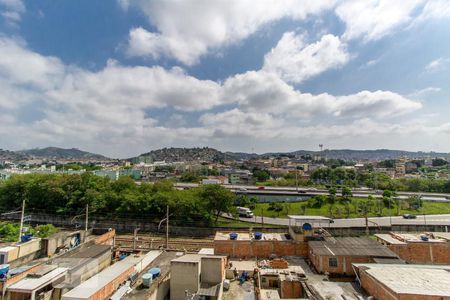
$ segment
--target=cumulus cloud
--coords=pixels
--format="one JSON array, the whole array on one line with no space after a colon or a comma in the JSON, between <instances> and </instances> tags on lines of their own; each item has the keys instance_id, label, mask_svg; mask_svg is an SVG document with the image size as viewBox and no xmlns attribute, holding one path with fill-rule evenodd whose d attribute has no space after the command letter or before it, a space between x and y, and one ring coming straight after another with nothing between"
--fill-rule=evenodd
<instances>
[{"instance_id":1,"label":"cumulus cloud","mask_svg":"<svg viewBox=\"0 0 450 300\"><path fill-rule=\"evenodd\" d=\"M381 0L377 1L369 1L347 0L339 4L335 10L337 15L346 25L346 29L343 35L343 40L349 40L362 37L365 41L379 39L386 35L390 34L394 30L411 21L412 17L411 15L416 7L424 1L422 0L398 1Z\"/></svg>"},{"instance_id":2,"label":"cumulus cloud","mask_svg":"<svg viewBox=\"0 0 450 300\"><path fill-rule=\"evenodd\" d=\"M282 37L275 47L264 57L264 63L263 70L276 73L285 81L298 83L327 70L339 67L347 63L349 59L349 55L346 48L346 45L342 43L338 37L330 34L325 35L317 42L308 45L305 43L303 35L297 35L293 32L287 32Z\"/></svg>"},{"instance_id":3,"label":"cumulus cloud","mask_svg":"<svg viewBox=\"0 0 450 300\"><path fill-rule=\"evenodd\" d=\"M389 118L419 109L421 104L390 91L366 91L344 96L336 96L324 93L316 95L303 93L287 83L274 73L261 70L238 74L227 79L223 83L198 79L188 74L181 68L166 69L161 67L124 66L111 59L103 69L95 72L64 64L57 58L41 55L32 51L20 40L1 38L0 43L0 65L0 87L2 91L0 98L0 134L5 142L4 147L20 148L53 145L78 147L111 155L127 156L145 151L149 144L155 147L173 145L193 146L198 145L212 145L211 141L226 143L223 139L230 137L230 143L240 143L250 136L257 137L266 142L272 139L283 143L291 141L293 137L307 137L316 130L335 132L343 129L356 134L365 130L357 120L366 119L383 119L379 124L387 124ZM172 125L149 116L148 112L165 107L175 111L168 120ZM40 116L31 120L24 120L21 113L29 107L39 108ZM200 115L197 126L185 121L184 114L192 111ZM322 119L334 120L338 119L349 127L342 125L320 125ZM309 120L317 125L303 126L296 124L301 120ZM228 111L220 111L226 106Z\"/></svg>"},{"instance_id":4,"label":"cumulus cloud","mask_svg":"<svg viewBox=\"0 0 450 300\"><path fill-rule=\"evenodd\" d=\"M236 101L245 111L258 111L277 114L287 114L292 116L308 118L316 116L332 115L336 116L352 118L360 118L366 116L370 116L376 118L390 117L408 113L421 108L421 104L389 91L362 91L358 93L346 96L335 96L325 93L317 95L313 95L308 93L302 93L286 83L274 74L262 71L252 71L236 75L226 80L224 84L224 96L231 101Z\"/></svg>"},{"instance_id":5,"label":"cumulus cloud","mask_svg":"<svg viewBox=\"0 0 450 300\"><path fill-rule=\"evenodd\" d=\"M256 6L254 1L248 0L227 0L211 1L207 0L191 1L183 1L179 0L165 1L123 0L119 2L123 8L134 5L140 8L149 18L150 23L156 27L159 32L150 32L140 27L130 30L129 43L127 53L132 56L142 56L159 57L163 55L173 57L185 64L190 65L195 64L201 56L221 47L236 43L246 38L268 23L287 17L299 20L313 14L318 14L333 7L336 0L312 0L302 1L301 6L296 0L288 0L284 1L270 0L259 1Z\"/></svg>"}]
</instances>

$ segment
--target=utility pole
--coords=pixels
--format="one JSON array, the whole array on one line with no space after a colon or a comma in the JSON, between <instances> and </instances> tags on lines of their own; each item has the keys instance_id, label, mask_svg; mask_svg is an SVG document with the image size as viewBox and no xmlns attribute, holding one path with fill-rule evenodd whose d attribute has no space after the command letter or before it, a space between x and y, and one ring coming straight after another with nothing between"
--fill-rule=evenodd
<instances>
[{"instance_id":1,"label":"utility pole","mask_svg":"<svg viewBox=\"0 0 450 300\"><path fill-rule=\"evenodd\" d=\"M88 217L89 211L89 206L90 205L86 204L86 208L85 219L85 230L87 233L88 229L88 221L89 221Z\"/></svg>"},{"instance_id":2,"label":"utility pole","mask_svg":"<svg viewBox=\"0 0 450 300\"><path fill-rule=\"evenodd\" d=\"M391 197L389 197L389 211L390 225L392 228L392 219L391 204Z\"/></svg>"},{"instance_id":3,"label":"utility pole","mask_svg":"<svg viewBox=\"0 0 450 300\"><path fill-rule=\"evenodd\" d=\"M261 210L261 215L262 227L262 231L264 228L264 211L262 207Z\"/></svg>"},{"instance_id":4,"label":"utility pole","mask_svg":"<svg viewBox=\"0 0 450 300\"><path fill-rule=\"evenodd\" d=\"M137 239L137 234L140 229L141 228L136 228L134 229L133 242L133 251L137 250L136 249L136 244L138 237Z\"/></svg>"},{"instance_id":5,"label":"utility pole","mask_svg":"<svg viewBox=\"0 0 450 300\"><path fill-rule=\"evenodd\" d=\"M166 210L166 249L170 248L169 247L169 205L167 205Z\"/></svg>"},{"instance_id":6,"label":"utility pole","mask_svg":"<svg viewBox=\"0 0 450 300\"><path fill-rule=\"evenodd\" d=\"M21 219L20 224L20 228L19 233L18 242L21 242L21 238L23 229L24 218L25 210L25 198L22 203Z\"/></svg>"}]
</instances>

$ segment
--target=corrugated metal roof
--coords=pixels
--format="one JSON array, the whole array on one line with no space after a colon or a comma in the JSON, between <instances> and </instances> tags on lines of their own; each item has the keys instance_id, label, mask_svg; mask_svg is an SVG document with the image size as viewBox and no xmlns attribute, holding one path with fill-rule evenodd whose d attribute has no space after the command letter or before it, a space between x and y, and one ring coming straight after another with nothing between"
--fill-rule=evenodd
<instances>
[{"instance_id":1,"label":"corrugated metal roof","mask_svg":"<svg viewBox=\"0 0 450 300\"><path fill-rule=\"evenodd\" d=\"M33 278L27 277L8 287L8 290L12 291L29 292L33 291L42 287L58 279L66 273L67 268L58 268L38 278Z\"/></svg>"},{"instance_id":2,"label":"corrugated metal roof","mask_svg":"<svg viewBox=\"0 0 450 300\"><path fill-rule=\"evenodd\" d=\"M397 257L397 255L387 248L379 243L375 241L369 239L363 238L346 237L342 238L334 238L328 239L324 241L308 241L309 248L317 255L336 256L359 256L382 257Z\"/></svg>"},{"instance_id":3,"label":"corrugated metal roof","mask_svg":"<svg viewBox=\"0 0 450 300\"><path fill-rule=\"evenodd\" d=\"M129 268L137 265L148 256L152 256L156 259L155 255L160 253L160 251L151 251L145 255L137 256L131 255L126 258L125 259L114 264L104 270L76 287L62 296L62 299L88 299L99 290L129 269ZM149 260L148 264L152 262Z\"/></svg>"}]
</instances>

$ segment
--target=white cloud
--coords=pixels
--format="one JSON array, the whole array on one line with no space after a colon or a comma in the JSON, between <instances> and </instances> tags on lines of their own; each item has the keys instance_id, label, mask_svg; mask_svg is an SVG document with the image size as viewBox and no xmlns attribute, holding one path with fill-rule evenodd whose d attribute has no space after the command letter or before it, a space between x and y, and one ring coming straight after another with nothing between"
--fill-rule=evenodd
<instances>
[{"instance_id":1,"label":"white cloud","mask_svg":"<svg viewBox=\"0 0 450 300\"><path fill-rule=\"evenodd\" d=\"M425 3L421 12L418 16L410 26L417 26L429 20L437 20L446 18L450 18L450 6L448 0L430 0Z\"/></svg>"},{"instance_id":2,"label":"white cloud","mask_svg":"<svg viewBox=\"0 0 450 300\"><path fill-rule=\"evenodd\" d=\"M366 41L373 40L377 40L391 33L402 25L410 22L414 11L423 0L394 1L386 0L370 1L350 0L340 2L336 9L336 13L341 20L346 24L346 28L345 32L342 36L344 40L349 40L357 38L362 38Z\"/></svg>"},{"instance_id":3,"label":"white cloud","mask_svg":"<svg viewBox=\"0 0 450 300\"><path fill-rule=\"evenodd\" d=\"M297 35L293 32L287 32L282 37L275 47L269 53L265 55L263 70L276 73L285 81L298 83L323 72L329 69L337 68L347 63L349 59L349 55L345 44L341 43L339 38L330 34L324 36L318 41L309 45L305 44L303 35Z\"/></svg>"},{"instance_id":4,"label":"white cloud","mask_svg":"<svg viewBox=\"0 0 450 300\"><path fill-rule=\"evenodd\" d=\"M447 0L417 0L399 1L381 0L371 1L349 0L340 1L335 10L337 16L345 23L346 27L345 31L342 37L344 41L360 38L367 42L370 41L378 40L393 33L398 30L410 29L423 23L430 20L437 20L446 18L450 18L450 6Z\"/></svg>"},{"instance_id":5,"label":"white cloud","mask_svg":"<svg viewBox=\"0 0 450 300\"><path fill-rule=\"evenodd\" d=\"M407 96L413 99L420 99L425 98L431 94L433 94L437 93L441 91L441 88L435 87L428 87L418 90L416 90L412 93Z\"/></svg>"},{"instance_id":6,"label":"white cloud","mask_svg":"<svg viewBox=\"0 0 450 300\"><path fill-rule=\"evenodd\" d=\"M131 0L118 2L124 7L131 5L136 5L149 17L149 21L157 28L158 32L149 32L142 28L135 28L130 31L128 54L134 56L144 56L157 57L164 56L173 57L185 64L190 65L195 64L201 56L225 46L236 43L246 38L255 32L262 26L271 22L287 17L299 20L313 14L318 14L334 6L335 0L305 0L300 4L294 0L279 1L275 0L265 0L256 2L249 0L226 0L212 1L208 0L188 1L156 1Z\"/></svg>"},{"instance_id":7,"label":"white cloud","mask_svg":"<svg viewBox=\"0 0 450 300\"><path fill-rule=\"evenodd\" d=\"M78 147L111 155L127 156L146 151L150 145L154 147L176 145L180 146L213 145L216 141L221 148L234 145L233 149L240 149L253 138L257 138L274 149L276 144L286 145L298 138L322 138L348 130L348 136L368 136L380 128L380 134L406 126L393 124L389 125L389 118L419 109L421 104L389 91L365 91L345 96L335 96L328 94L314 95L300 92L273 73L262 71L252 71L230 77L222 83L206 80L200 80L187 74L180 68L165 69L161 67L125 66L111 60L102 70L94 72L64 64L56 58L38 54L30 50L20 41L2 38L0 42L0 63L0 112L0 134L5 148L21 148L52 145L68 147ZM158 121L148 113L164 107L176 111L166 120ZM200 112L199 125L190 125L183 116L186 111ZM42 115L31 120L24 119L21 113L29 107L39 110ZM303 120L309 120L313 126L298 126ZM323 119L332 124L336 122L344 125L323 125ZM221 112L223 104L232 109ZM361 119L366 123L357 122Z\"/></svg>"},{"instance_id":8,"label":"white cloud","mask_svg":"<svg viewBox=\"0 0 450 300\"><path fill-rule=\"evenodd\" d=\"M450 59L448 58L441 58L443 57L439 58L430 62L430 63L425 66L425 71L430 72L435 72L444 69L449 62L450 64Z\"/></svg>"},{"instance_id":9,"label":"white cloud","mask_svg":"<svg viewBox=\"0 0 450 300\"><path fill-rule=\"evenodd\" d=\"M26 10L26 8L22 0L0 0L0 13L2 17L3 17L7 24L12 25L14 25L21 20L21 16Z\"/></svg>"},{"instance_id":10,"label":"white cloud","mask_svg":"<svg viewBox=\"0 0 450 300\"><path fill-rule=\"evenodd\" d=\"M368 116L376 118L382 118L395 116L411 112L421 108L421 104L389 91L362 91L358 93L346 96L335 96L325 93L317 95L313 95L308 93L302 93L291 86L287 84L274 74L262 71L252 71L236 75L226 80L224 84L224 89L223 96L229 101L238 103L243 110L248 111L257 111L276 114L285 114L297 117L309 118L327 115L331 115L349 118L359 118Z\"/></svg>"}]
</instances>

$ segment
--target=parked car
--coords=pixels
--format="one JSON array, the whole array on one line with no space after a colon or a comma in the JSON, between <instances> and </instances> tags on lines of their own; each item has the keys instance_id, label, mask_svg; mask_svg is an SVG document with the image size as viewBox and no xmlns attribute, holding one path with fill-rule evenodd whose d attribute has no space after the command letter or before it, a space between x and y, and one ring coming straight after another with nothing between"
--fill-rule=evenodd
<instances>
[{"instance_id":1,"label":"parked car","mask_svg":"<svg viewBox=\"0 0 450 300\"><path fill-rule=\"evenodd\" d=\"M403 217L405 219L415 219L418 217L416 215L408 214L404 214Z\"/></svg>"}]
</instances>

